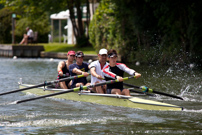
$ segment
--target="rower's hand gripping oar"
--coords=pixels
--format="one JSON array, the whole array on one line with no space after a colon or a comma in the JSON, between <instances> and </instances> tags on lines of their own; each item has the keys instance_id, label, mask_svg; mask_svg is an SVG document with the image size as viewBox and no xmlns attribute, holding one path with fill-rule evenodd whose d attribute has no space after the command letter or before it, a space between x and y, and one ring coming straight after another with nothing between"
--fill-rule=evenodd
<instances>
[{"instance_id":1,"label":"rower's hand gripping oar","mask_svg":"<svg viewBox=\"0 0 202 135\"><path fill-rule=\"evenodd\" d=\"M95 85L83 86L78 87L71 89L67 89L69 90L59 92L46 95L33 98L23 100L19 100L11 103L9 104L17 104L29 101L32 101L38 99L49 97L63 94L76 91L87 90L89 88L95 87L107 84L110 84L115 83L120 81L118 80L110 80L105 82L94 84ZM135 78L135 76L131 76L123 78L123 80L127 80L131 78Z\"/></svg>"},{"instance_id":2,"label":"rower's hand gripping oar","mask_svg":"<svg viewBox=\"0 0 202 135\"><path fill-rule=\"evenodd\" d=\"M179 99L182 100L183 100L183 98L175 95L173 95L166 93L154 90L154 89L149 88L145 86L136 86L131 84L127 84L127 86L132 87L143 90L144 93L154 93L166 96Z\"/></svg>"},{"instance_id":3,"label":"rower's hand gripping oar","mask_svg":"<svg viewBox=\"0 0 202 135\"><path fill-rule=\"evenodd\" d=\"M67 78L63 78L61 79L48 82L44 81L46 82L40 84L28 87L24 88L11 91L3 93L0 93L0 96L3 95L9 94L22 91L30 89L39 87L44 86L50 85L51 84L60 82L70 80L80 78L85 76L83 75L78 75L76 76L72 76Z\"/></svg>"}]
</instances>

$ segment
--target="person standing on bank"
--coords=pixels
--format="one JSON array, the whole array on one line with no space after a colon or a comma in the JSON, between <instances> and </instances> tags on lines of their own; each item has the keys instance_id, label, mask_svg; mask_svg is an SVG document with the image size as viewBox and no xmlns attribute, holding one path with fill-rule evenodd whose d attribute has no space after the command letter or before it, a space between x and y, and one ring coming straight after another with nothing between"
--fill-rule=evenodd
<instances>
[{"instance_id":1,"label":"person standing on bank","mask_svg":"<svg viewBox=\"0 0 202 135\"><path fill-rule=\"evenodd\" d=\"M109 64L105 61L107 61L107 50L105 49L101 49L99 52L98 56L98 60L95 61L90 64L89 67L91 75L91 85L93 85L97 83L105 82L105 80L103 80L104 76L102 72L102 69L106 67ZM92 89L98 93L102 93L102 94L106 93L106 85L101 86L95 87Z\"/></svg>"},{"instance_id":2,"label":"person standing on bank","mask_svg":"<svg viewBox=\"0 0 202 135\"><path fill-rule=\"evenodd\" d=\"M59 62L57 69L58 73L58 77L57 79L65 78L70 76L69 67L69 65L73 64L73 62L75 58L75 51L69 50L71 51L68 51L67 55L67 59L68 60ZM66 89L70 88L71 84L71 80L67 80L69 81L65 81L59 82L59 87L63 88L61 89Z\"/></svg>"},{"instance_id":3,"label":"person standing on bank","mask_svg":"<svg viewBox=\"0 0 202 135\"><path fill-rule=\"evenodd\" d=\"M28 41L29 40L33 40L34 36L34 34L32 30L33 29L31 29L28 27L26 28L27 34L24 34L23 38L21 42L18 44L23 44L27 45Z\"/></svg>"},{"instance_id":4,"label":"person standing on bank","mask_svg":"<svg viewBox=\"0 0 202 135\"><path fill-rule=\"evenodd\" d=\"M136 78L138 78L142 75L136 72L135 71L135 70L128 68L125 64L121 63L117 63L117 54L116 50L112 49L108 51L108 55L109 65L104 68L103 71L104 75L106 80L110 80L115 79L119 80L119 82L111 84L107 84L107 94L114 94L130 96L130 91L128 89L124 89L123 86L123 78L124 72L127 72L128 74L136 76Z\"/></svg>"},{"instance_id":5,"label":"person standing on bank","mask_svg":"<svg viewBox=\"0 0 202 135\"><path fill-rule=\"evenodd\" d=\"M79 75L83 75L85 76L77 79L73 79L72 81L71 88L80 87L80 85L87 86L91 84L89 83L87 83L87 78L85 78L89 75L88 72L89 68L88 70L88 64L84 62L83 63L83 59L84 55L82 51L77 51L75 57L76 55L76 63L70 65L69 67L70 75L72 76Z\"/></svg>"}]
</instances>

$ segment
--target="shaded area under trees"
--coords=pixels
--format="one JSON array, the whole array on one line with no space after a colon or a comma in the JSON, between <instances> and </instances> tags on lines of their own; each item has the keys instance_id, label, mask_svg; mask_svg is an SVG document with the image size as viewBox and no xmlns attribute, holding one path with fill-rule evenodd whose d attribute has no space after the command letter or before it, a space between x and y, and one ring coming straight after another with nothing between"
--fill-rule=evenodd
<instances>
[{"instance_id":1,"label":"shaded area under trees","mask_svg":"<svg viewBox=\"0 0 202 135\"><path fill-rule=\"evenodd\" d=\"M120 1L112 0L102 0L97 10L91 23L89 32L90 34L90 41L97 50L103 47L110 49L111 48L117 49L122 56L122 60L129 62L139 61L147 63L164 64L181 63L185 63L194 62L201 63L202 54L202 50L200 44L202 39L200 19L201 13L200 6L202 2L198 0L196 1L182 1L178 0L172 1L168 0L164 1L156 0L118 0Z\"/></svg>"}]
</instances>

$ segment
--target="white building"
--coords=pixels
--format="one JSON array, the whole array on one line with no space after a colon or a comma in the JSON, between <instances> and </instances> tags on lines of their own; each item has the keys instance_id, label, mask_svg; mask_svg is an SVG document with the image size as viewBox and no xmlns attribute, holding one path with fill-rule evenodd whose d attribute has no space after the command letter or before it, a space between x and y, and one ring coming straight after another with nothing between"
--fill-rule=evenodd
<instances>
[{"instance_id":1,"label":"white building","mask_svg":"<svg viewBox=\"0 0 202 135\"><path fill-rule=\"evenodd\" d=\"M53 25L53 21L55 20L59 20L59 43L61 43L61 39L62 35L61 30L61 20L67 20L67 25L63 28L66 29L67 29L67 34L63 34L64 39L67 38L68 44L76 44L76 41L74 35L72 24L71 22L69 10L65 10L67 11L61 11L61 12L50 15L51 23L51 38L53 42L53 28L54 30ZM94 12L97 8L99 4L99 3L95 2L97 3L90 3L89 7L90 9L90 20L92 20ZM83 19L82 17L83 24L86 20L87 7L85 7L87 6L83 7ZM74 9L76 14L76 12L76 7L75 9ZM75 17L76 15L75 13Z\"/></svg>"}]
</instances>

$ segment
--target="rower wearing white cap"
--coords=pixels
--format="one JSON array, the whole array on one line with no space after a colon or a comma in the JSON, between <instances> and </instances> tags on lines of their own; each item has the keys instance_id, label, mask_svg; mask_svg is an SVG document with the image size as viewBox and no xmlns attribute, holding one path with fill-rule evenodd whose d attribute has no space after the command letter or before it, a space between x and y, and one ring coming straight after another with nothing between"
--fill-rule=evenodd
<instances>
[{"instance_id":1,"label":"rower wearing white cap","mask_svg":"<svg viewBox=\"0 0 202 135\"><path fill-rule=\"evenodd\" d=\"M98 83L104 82L106 80L103 80L104 76L102 70L104 68L109 64L105 61L107 61L107 50L103 48L104 49L100 49L98 56L98 60L95 61L90 64L89 67L91 75L91 85ZM106 85L104 85L102 86L95 87L92 89L98 93L106 93Z\"/></svg>"}]
</instances>

